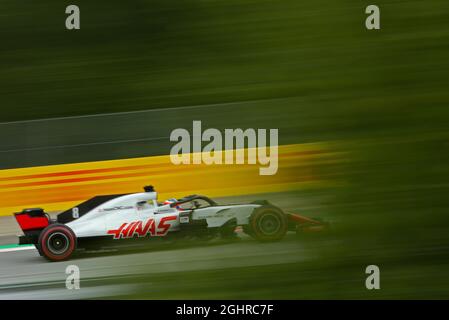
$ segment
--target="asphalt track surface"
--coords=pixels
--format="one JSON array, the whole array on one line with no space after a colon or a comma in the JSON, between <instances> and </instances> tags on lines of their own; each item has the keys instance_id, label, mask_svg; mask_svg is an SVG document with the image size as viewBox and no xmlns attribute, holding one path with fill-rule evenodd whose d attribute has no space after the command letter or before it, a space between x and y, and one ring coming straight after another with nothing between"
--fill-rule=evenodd
<instances>
[{"instance_id":1,"label":"asphalt track surface","mask_svg":"<svg viewBox=\"0 0 449 320\"><path fill-rule=\"evenodd\" d=\"M303 261L306 257L300 243L292 235L280 243L259 243L245 236L236 243L221 244L135 253L109 254L86 254L80 258L64 262L48 262L38 255L36 250L29 250L0 253L0 299L51 299L106 298L122 297L144 288L147 293L151 291L151 283L136 283L125 279L141 276L151 279L152 275L159 276L163 273L196 271L242 267L254 267L267 265L291 263ZM65 283L67 276L65 272L68 265L75 265L79 267L81 279L81 290L67 290Z\"/></svg>"}]
</instances>

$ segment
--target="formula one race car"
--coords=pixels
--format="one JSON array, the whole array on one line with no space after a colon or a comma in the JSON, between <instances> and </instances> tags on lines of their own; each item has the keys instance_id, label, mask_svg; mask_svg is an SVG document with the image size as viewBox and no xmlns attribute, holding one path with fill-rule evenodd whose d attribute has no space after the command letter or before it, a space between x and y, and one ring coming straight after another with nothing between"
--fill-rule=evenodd
<instances>
[{"instance_id":1,"label":"formula one race car","mask_svg":"<svg viewBox=\"0 0 449 320\"><path fill-rule=\"evenodd\" d=\"M146 186L143 193L97 196L61 213L53 220L41 208L25 209L19 213L15 213L15 217L24 234L19 237L19 244L34 244L41 255L52 261L59 261L67 259L76 251L108 248L144 242L148 243L157 240L196 238L201 239L209 239L213 237L234 237L236 228L240 225L245 233L260 241L273 241L282 239L288 230L296 231L307 228L322 228L324 223L295 214L286 213L264 200L246 204L220 205L206 196L193 195L178 199L171 199L161 203L157 203L157 195L152 186Z\"/></svg>"}]
</instances>

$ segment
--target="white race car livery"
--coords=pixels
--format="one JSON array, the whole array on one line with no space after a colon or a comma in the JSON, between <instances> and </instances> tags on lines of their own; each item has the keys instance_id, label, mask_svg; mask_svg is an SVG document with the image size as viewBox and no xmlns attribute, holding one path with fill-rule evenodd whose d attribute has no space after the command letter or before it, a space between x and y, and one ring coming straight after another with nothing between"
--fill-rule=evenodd
<instances>
[{"instance_id":1,"label":"white race car livery","mask_svg":"<svg viewBox=\"0 0 449 320\"><path fill-rule=\"evenodd\" d=\"M231 239L236 237L235 229L240 226L246 234L260 241L269 241L280 240L290 230L295 231L315 228L319 229L325 226L322 222L296 214L286 213L264 200L246 204L220 205L206 196L192 195L179 199L170 199L161 203L157 202L157 194L152 186L148 186L140 193L97 196L61 213L53 220L43 209L37 208L26 209L14 215L24 234L19 237L19 244L34 244L41 255L52 261L66 260L76 252L135 244L150 243L154 240L195 239L208 239L219 237Z\"/></svg>"}]
</instances>

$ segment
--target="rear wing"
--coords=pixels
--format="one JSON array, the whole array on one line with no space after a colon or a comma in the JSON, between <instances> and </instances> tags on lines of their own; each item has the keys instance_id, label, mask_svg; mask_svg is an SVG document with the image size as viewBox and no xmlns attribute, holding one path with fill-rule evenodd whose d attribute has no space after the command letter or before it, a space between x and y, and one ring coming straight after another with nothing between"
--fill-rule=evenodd
<instances>
[{"instance_id":1,"label":"rear wing","mask_svg":"<svg viewBox=\"0 0 449 320\"><path fill-rule=\"evenodd\" d=\"M19 244L37 244L40 233L51 223L49 215L45 213L43 209L39 208L32 208L28 209L24 209L22 212L14 213L15 218L18 223L24 234L23 236L19 236Z\"/></svg>"},{"instance_id":2,"label":"rear wing","mask_svg":"<svg viewBox=\"0 0 449 320\"><path fill-rule=\"evenodd\" d=\"M24 209L22 212L14 214L16 220L24 233L31 231L42 230L50 224L49 216L45 213L43 209L39 208L32 208L30 209Z\"/></svg>"}]
</instances>

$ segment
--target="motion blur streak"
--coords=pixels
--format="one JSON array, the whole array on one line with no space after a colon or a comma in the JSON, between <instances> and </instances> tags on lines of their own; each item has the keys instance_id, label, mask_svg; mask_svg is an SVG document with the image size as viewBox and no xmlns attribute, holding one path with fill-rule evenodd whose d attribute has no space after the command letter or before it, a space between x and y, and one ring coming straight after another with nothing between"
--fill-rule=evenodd
<instances>
[{"instance_id":1,"label":"motion blur streak","mask_svg":"<svg viewBox=\"0 0 449 320\"><path fill-rule=\"evenodd\" d=\"M133 296L139 298L249 298L369 298L449 298L449 95L448 84L449 56L449 0L313 1L285 0L144 0L128 2L116 0L76 1L81 10L81 30L71 32L64 28L66 2L45 0L30 1L2 0L0 64L0 122L10 122L0 127L0 169L34 167L4 174L1 185L9 185L152 171L146 175L103 180L1 188L0 213L9 214L21 206L49 204L57 207L94 194L99 189L107 193L140 188L143 181L153 184L163 195L185 191L201 192L201 181L213 181L218 169L227 187L234 178L233 187L223 191L209 185L215 194L243 192L220 201L267 199L283 208L331 219L333 241L319 240L269 244L247 243L225 247L159 252L146 255L79 259L80 267L94 269L101 275L121 264L120 275L142 262L142 272L156 272L134 281L152 283ZM166 155L170 150L168 135L175 128L187 127L194 120L201 120L210 128L279 128L280 145L334 141L344 146L344 160L317 166L326 154L294 157L299 161L280 159L279 174L261 185L256 167L241 166L213 168L189 167L179 176L167 167L18 179L10 177L69 171L113 168L113 165L92 167L40 167L35 166ZM46 272L61 276L60 264L47 264L32 250L2 254L0 261L0 284L29 280L44 281ZM243 197L243 193L291 186L311 179L339 181L335 187ZM381 11L381 30L365 30L366 5L377 4ZM367 290L365 268L372 263L380 267L381 290ZM70 116L152 109L160 111L65 119ZM15 121L63 117L55 121L9 123ZM160 109L193 105L207 105L197 109ZM261 253L257 261L273 265L252 265L254 252ZM11 216L2 218L1 228L9 221L17 228ZM236 178L238 171L252 179Z\"/></svg>"},{"instance_id":2,"label":"motion blur streak","mask_svg":"<svg viewBox=\"0 0 449 320\"><path fill-rule=\"evenodd\" d=\"M300 144L279 146L279 173L271 177L260 177L258 171L258 165L172 165L169 156L160 156L80 163L5 170L0 170L0 215L7 215L27 207L43 207L47 210L56 211L65 209L96 195L138 192L145 184L154 184L160 193L160 198L169 197L180 197L193 193L203 193L213 196L229 196L241 194L287 191L325 184L325 180L313 172L313 167L323 162L336 160L336 153L329 150L329 144L318 143L314 144Z\"/></svg>"}]
</instances>

